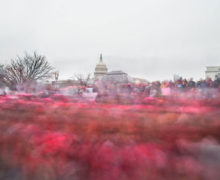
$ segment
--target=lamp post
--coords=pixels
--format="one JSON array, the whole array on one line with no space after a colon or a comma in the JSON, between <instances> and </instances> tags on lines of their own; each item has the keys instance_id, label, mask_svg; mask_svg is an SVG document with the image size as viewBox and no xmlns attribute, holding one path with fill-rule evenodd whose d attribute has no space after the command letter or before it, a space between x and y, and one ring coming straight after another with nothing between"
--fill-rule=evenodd
<instances>
[{"instance_id":1,"label":"lamp post","mask_svg":"<svg viewBox=\"0 0 220 180\"><path fill-rule=\"evenodd\" d=\"M59 71L55 71L54 73L55 79L55 88L58 89L58 85L57 82L59 78Z\"/></svg>"}]
</instances>

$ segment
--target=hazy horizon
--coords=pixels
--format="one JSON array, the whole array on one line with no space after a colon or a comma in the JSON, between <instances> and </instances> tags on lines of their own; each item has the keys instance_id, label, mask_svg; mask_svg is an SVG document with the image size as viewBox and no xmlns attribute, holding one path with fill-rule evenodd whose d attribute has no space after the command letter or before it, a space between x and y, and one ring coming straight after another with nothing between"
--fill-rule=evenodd
<instances>
[{"instance_id":1,"label":"hazy horizon","mask_svg":"<svg viewBox=\"0 0 220 180\"><path fill-rule=\"evenodd\" d=\"M160 80L173 79L173 75L177 74L183 77L196 79L205 78L205 72L206 66L219 66L220 52L220 12L219 10L220 4L219 0L141 0L132 1L128 0L114 0L110 1L100 0L95 0L91 1L87 0L76 1L66 0L8 0L0 3L0 63L6 63L18 55L23 56L25 51L31 53L35 51L46 56L48 61L60 72L60 79L67 79L72 77L76 74L94 74L95 65L99 62L99 54L103 53L103 60L106 64L109 71L114 70L121 70L129 74L130 76L144 78L151 81L156 80Z\"/></svg>"}]
</instances>

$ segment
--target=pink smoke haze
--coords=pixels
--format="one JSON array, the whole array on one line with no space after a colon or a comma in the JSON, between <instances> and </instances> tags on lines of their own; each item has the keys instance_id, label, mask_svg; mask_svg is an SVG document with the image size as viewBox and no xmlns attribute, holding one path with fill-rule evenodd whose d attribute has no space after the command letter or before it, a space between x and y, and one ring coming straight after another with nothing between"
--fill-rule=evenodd
<instances>
[{"instance_id":1,"label":"pink smoke haze","mask_svg":"<svg viewBox=\"0 0 220 180\"><path fill-rule=\"evenodd\" d=\"M17 96L0 96L0 179L9 180L14 179L55 180L69 180L73 179L98 180L125 180L129 179L133 180L142 179L156 180L173 179L202 179L217 180L220 176L219 168L220 166L220 146L219 142L220 138L220 103L219 99L212 100L206 99L168 98L154 98L150 97L142 99L142 102L138 104L131 104L97 103L94 101L77 101L70 98L54 96L54 97L42 98L25 94Z\"/></svg>"}]
</instances>

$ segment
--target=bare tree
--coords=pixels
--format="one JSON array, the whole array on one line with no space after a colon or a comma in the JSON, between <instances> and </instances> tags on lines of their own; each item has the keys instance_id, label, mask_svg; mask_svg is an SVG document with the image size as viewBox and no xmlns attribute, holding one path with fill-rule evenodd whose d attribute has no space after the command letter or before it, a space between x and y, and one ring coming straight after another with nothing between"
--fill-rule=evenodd
<instances>
[{"instance_id":1,"label":"bare tree","mask_svg":"<svg viewBox=\"0 0 220 180\"><path fill-rule=\"evenodd\" d=\"M0 65L0 87L4 86L4 66L2 65Z\"/></svg>"},{"instance_id":2,"label":"bare tree","mask_svg":"<svg viewBox=\"0 0 220 180\"><path fill-rule=\"evenodd\" d=\"M37 80L41 80L49 78L53 69L53 68L48 62L45 57L46 56L39 55L35 52L31 55L27 53L26 52L24 57L19 57L19 56L15 59L10 61L12 63L4 67L4 82L10 87L15 89L16 85L33 82L36 82Z\"/></svg>"},{"instance_id":3,"label":"bare tree","mask_svg":"<svg viewBox=\"0 0 220 180\"><path fill-rule=\"evenodd\" d=\"M87 86L89 82L91 79L90 75L91 76L89 73L85 78L85 76L81 74L75 74L75 78L79 83L81 86Z\"/></svg>"}]
</instances>

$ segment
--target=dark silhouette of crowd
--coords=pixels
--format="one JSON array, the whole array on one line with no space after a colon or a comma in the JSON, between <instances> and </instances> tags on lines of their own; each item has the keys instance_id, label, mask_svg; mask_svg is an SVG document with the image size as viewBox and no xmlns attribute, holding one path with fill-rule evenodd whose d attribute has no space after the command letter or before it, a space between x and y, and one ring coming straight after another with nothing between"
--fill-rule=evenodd
<instances>
[{"instance_id":1,"label":"dark silhouette of crowd","mask_svg":"<svg viewBox=\"0 0 220 180\"><path fill-rule=\"evenodd\" d=\"M155 97L173 97L178 98L176 97L193 98L215 98L219 96L220 92L220 79L216 78L215 80L208 78L205 80L201 79L198 81L194 81L193 78L187 79L180 78L175 81L161 81L163 82L158 81L146 83L141 83L137 84L133 83L109 83L107 82L101 85L95 87L98 93L98 99L113 99L117 98L124 99L141 99L149 97L157 98Z\"/></svg>"}]
</instances>

